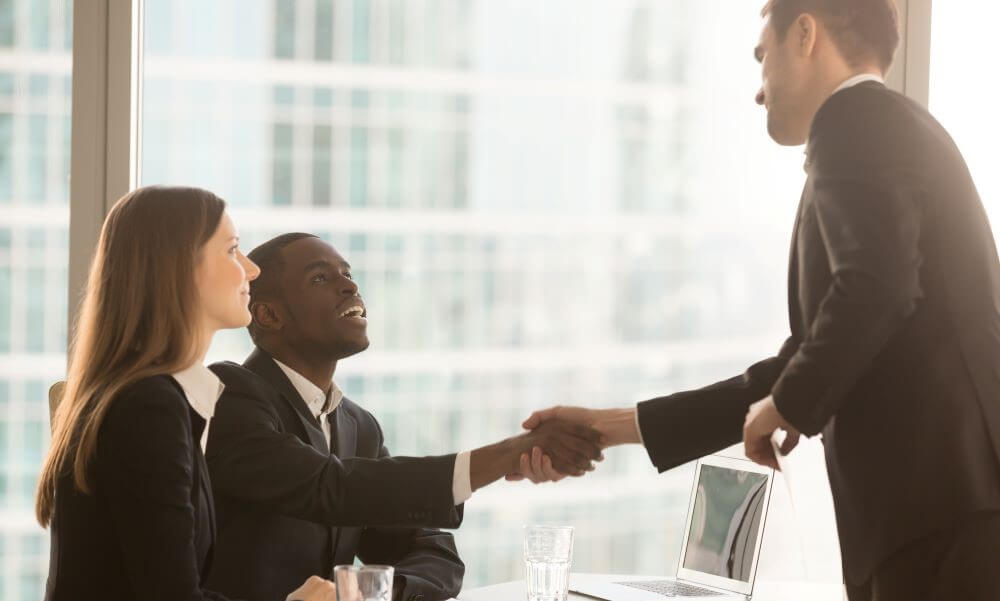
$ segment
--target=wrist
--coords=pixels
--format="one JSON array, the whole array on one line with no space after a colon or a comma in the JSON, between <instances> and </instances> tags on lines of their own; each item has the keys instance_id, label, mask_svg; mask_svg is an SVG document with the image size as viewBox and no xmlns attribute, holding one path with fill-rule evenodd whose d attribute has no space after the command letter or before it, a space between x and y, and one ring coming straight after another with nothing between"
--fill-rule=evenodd
<instances>
[{"instance_id":1,"label":"wrist","mask_svg":"<svg viewBox=\"0 0 1000 601\"><path fill-rule=\"evenodd\" d=\"M794 428L784 417L778 408L773 396L768 396L766 400L767 402L767 408L771 418L771 423L775 425L778 428L788 431Z\"/></svg>"},{"instance_id":2,"label":"wrist","mask_svg":"<svg viewBox=\"0 0 1000 601\"><path fill-rule=\"evenodd\" d=\"M626 444L637 444L641 441L636 420L636 407L631 408L598 410L598 417L594 426L605 438L604 446L608 447Z\"/></svg>"},{"instance_id":3,"label":"wrist","mask_svg":"<svg viewBox=\"0 0 1000 601\"><path fill-rule=\"evenodd\" d=\"M474 450L470 454L470 484L473 491L477 490L507 475L517 472L521 451L514 438L505 440Z\"/></svg>"}]
</instances>

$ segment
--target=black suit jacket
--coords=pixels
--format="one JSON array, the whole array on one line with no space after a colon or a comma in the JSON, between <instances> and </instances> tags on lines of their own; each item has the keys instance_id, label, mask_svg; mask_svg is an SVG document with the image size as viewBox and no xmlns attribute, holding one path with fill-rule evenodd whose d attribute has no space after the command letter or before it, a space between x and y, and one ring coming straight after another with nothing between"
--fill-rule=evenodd
<instances>
[{"instance_id":1,"label":"black suit jacket","mask_svg":"<svg viewBox=\"0 0 1000 601\"><path fill-rule=\"evenodd\" d=\"M740 441L747 406L771 393L782 416L808 436L822 432L846 575L850 582L862 583L880 562L906 543L946 527L970 512L1000 508L1000 264L988 219L963 159L947 132L919 105L877 83L864 83L832 95L815 116L807 146L807 177L793 234L789 274L790 336L777 355L753 365L745 374L708 387L639 404L640 427L654 465L663 470Z\"/></svg>"},{"instance_id":2,"label":"black suit jacket","mask_svg":"<svg viewBox=\"0 0 1000 601\"><path fill-rule=\"evenodd\" d=\"M420 458L389 457L379 425L374 416L346 398L330 417L336 448L331 452L317 421L298 392L270 356L255 349L243 366L226 362L211 366L226 385L210 427L207 456L218 507L218 542L209 582L215 589L254 601L270 601L312 575L329 577L334 565L353 563L356 556L366 563L394 565L396 571L395 598L409 601L446 599L457 595L465 572L451 534L413 526L459 527L463 508L454 506L452 488L455 455Z\"/></svg>"},{"instance_id":3,"label":"black suit jacket","mask_svg":"<svg viewBox=\"0 0 1000 601\"><path fill-rule=\"evenodd\" d=\"M192 410L178 383L168 375L145 378L122 391L111 405L98 433L97 454L90 465L94 488L91 494L83 494L74 486L70 469L66 469L57 483L55 509L51 525L50 567L46 593L47 601L133 601L140 599L169 601L224 600L224 596L204 590L201 586L212 560L215 518L208 474L199 441L206 422Z\"/></svg>"}]
</instances>

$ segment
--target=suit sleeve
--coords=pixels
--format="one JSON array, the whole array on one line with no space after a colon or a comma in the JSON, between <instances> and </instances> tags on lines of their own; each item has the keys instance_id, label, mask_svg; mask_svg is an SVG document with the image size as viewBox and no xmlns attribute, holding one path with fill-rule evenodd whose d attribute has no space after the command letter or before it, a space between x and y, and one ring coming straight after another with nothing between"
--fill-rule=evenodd
<instances>
[{"instance_id":1,"label":"suit sleeve","mask_svg":"<svg viewBox=\"0 0 1000 601\"><path fill-rule=\"evenodd\" d=\"M817 174L812 208L829 262L832 280L807 333L776 384L772 393L778 410L790 423L807 435L819 433L847 395L914 309L921 294L919 279L921 256L919 248L920 210L912 195L867 165L846 163Z\"/></svg>"},{"instance_id":2,"label":"suit sleeve","mask_svg":"<svg viewBox=\"0 0 1000 601\"><path fill-rule=\"evenodd\" d=\"M662 472L702 456L713 453L739 442L742 438L742 428L747 410L751 404L767 396L799 344L793 337L789 337L776 355L755 363L740 375L697 390L682 392L641 402L637 408L641 436L653 464Z\"/></svg>"},{"instance_id":3,"label":"suit sleeve","mask_svg":"<svg viewBox=\"0 0 1000 601\"><path fill-rule=\"evenodd\" d=\"M191 496L194 484L193 441L186 404L167 391L153 391L147 395L134 393L117 400L110 411L103 427L99 462L100 486L110 505L110 515L120 543L128 580L135 597L157 601L225 601L225 596L201 589L199 569L194 540L196 526Z\"/></svg>"},{"instance_id":4,"label":"suit sleeve","mask_svg":"<svg viewBox=\"0 0 1000 601\"><path fill-rule=\"evenodd\" d=\"M362 531L357 555L365 563L393 565L395 570L393 597L395 601L438 601L456 597L461 589L465 567L458 554L452 534L433 529L419 528L405 528L369 527ZM379 458L390 458L389 452L384 445L380 445ZM379 427L380 440L382 435Z\"/></svg>"},{"instance_id":5,"label":"suit sleeve","mask_svg":"<svg viewBox=\"0 0 1000 601\"><path fill-rule=\"evenodd\" d=\"M305 520L339 526L389 525L396 526L430 525L444 527L460 526L462 514L451 498L455 455L421 458L343 459L318 451L281 427L280 420L269 401L227 381L225 390L217 405L209 435L207 458L216 495L256 505L269 512Z\"/></svg>"}]
</instances>

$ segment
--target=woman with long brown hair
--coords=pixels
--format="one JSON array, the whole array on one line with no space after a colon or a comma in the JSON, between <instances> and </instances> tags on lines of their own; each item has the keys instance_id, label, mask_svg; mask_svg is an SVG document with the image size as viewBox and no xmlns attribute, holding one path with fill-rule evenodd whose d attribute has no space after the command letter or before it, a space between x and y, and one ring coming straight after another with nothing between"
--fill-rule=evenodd
<instances>
[{"instance_id":1,"label":"woman with long brown hair","mask_svg":"<svg viewBox=\"0 0 1000 601\"><path fill-rule=\"evenodd\" d=\"M54 417L53 441L41 473L36 502L37 518L43 527L51 527L51 560L46 599L50 601L97 599L104 601L225 599L200 587L210 565L215 533L214 507L203 452L221 382L202 362L215 331L248 324L249 283L260 270L239 251L237 233L221 199L206 191L193 188L148 187L134 191L117 202L106 218L92 265L74 337L65 392ZM314 601L334 599L331 583L314 577L287 598Z\"/></svg>"}]
</instances>

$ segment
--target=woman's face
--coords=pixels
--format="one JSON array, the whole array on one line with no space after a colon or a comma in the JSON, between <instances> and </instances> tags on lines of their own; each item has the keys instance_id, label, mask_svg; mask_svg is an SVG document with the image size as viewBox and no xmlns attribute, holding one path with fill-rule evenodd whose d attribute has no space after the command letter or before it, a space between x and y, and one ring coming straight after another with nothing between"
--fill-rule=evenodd
<instances>
[{"instance_id":1,"label":"woman's face","mask_svg":"<svg viewBox=\"0 0 1000 601\"><path fill-rule=\"evenodd\" d=\"M248 308L249 298L249 282L259 275L260 269L240 251L238 235L230 217L224 213L215 232L202 248L196 269L195 278L206 327L212 331L246 326L251 318Z\"/></svg>"}]
</instances>

